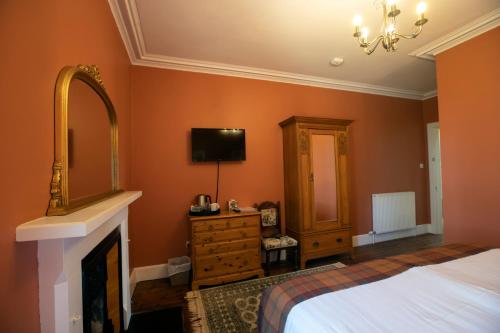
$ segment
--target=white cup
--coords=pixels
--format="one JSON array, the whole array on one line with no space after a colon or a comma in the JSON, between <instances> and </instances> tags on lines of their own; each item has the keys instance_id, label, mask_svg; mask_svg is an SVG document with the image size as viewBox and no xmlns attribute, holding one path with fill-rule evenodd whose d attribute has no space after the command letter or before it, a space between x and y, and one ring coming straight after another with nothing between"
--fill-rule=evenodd
<instances>
[{"instance_id":1,"label":"white cup","mask_svg":"<svg viewBox=\"0 0 500 333\"><path fill-rule=\"evenodd\" d=\"M218 211L216 210L220 209L220 205L217 203L211 203L210 206L210 210L213 211Z\"/></svg>"}]
</instances>

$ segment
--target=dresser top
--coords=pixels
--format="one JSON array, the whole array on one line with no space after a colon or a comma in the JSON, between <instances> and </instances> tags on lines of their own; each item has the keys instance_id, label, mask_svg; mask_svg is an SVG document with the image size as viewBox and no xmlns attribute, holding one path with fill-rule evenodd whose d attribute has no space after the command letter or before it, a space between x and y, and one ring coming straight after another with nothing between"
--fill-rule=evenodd
<instances>
[{"instance_id":1,"label":"dresser top","mask_svg":"<svg viewBox=\"0 0 500 333\"><path fill-rule=\"evenodd\" d=\"M259 215L262 213L258 211L252 212L239 212L241 213L224 211L217 215L203 216L189 216L190 221L195 221L210 220L217 219L232 218L236 217L253 216Z\"/></svg>"}]
</instances>

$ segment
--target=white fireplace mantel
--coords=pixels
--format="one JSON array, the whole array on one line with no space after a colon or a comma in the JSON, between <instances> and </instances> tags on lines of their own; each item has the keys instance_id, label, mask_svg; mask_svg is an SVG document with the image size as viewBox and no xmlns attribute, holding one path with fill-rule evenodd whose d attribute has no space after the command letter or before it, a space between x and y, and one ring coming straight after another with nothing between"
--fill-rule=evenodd
<instances>
[{"instance_id":1,"label":"white fireplace mantel","mask_svg":"<svg viewBox=\"0 0 500 333\"><path fill-rule=\"evenodd\" d=\"M129 277L128 231L128 206L143 195L141 191L127 191L103 201L65 216L58 216L42 217L18 226L16 230L16 240L20 242L27 241L38 241L39 304L40 312L41 332L71 333L83 332L82 309L82 274L81 263L82 259L116 228L120 228L121 246L123 315L126 330L131 316L131 299Z\"/></svg>"}]
</instances>

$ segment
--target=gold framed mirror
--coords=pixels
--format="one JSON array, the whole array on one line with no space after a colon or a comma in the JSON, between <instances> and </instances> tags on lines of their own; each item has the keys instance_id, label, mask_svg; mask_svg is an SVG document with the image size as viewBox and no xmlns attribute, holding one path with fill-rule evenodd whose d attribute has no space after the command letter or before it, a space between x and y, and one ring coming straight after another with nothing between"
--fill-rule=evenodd
<instances>
[{"instance_id":1,"label":"gold framed mirror","mask_svg":"<svg viewBox=\"0 0 500 333\"><path fill-rule=\"evenodd\" d=\"M105 89L97 65L65 66L58 75L55 91L55 113L54 154L53 173L50 186L50 198L47 215L65 215L107 198L121 192L119 185L118 162L118 127L116 114L112 103Z\"/></svg>"}]
</instances>

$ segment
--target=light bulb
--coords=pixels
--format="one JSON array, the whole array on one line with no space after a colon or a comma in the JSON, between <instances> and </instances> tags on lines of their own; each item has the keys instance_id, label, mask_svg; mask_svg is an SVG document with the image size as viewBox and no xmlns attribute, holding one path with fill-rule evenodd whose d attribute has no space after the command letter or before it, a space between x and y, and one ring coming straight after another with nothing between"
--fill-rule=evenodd
<instances>
[{"instance_id":1,"label":"light bulb","mask_svg":"<svg viewBox=\"0 0 500 333\"><path fill-rule=\"evenodd\" d=\"M362 21L362 17L360 15L356 15L353 20L353 22L354 26L359 27L361 25Z\"/></svg>"},{"instance_id":2,"label":"light bulb","mask_svg":"<svg viewBox=\"0 0 500 333\"><path fill-rule=\"evenodd\" d=\"M425 2L420 2L417 6L417 14L419 15L423 14L427 10L427 6Z\"/></svg>"},{"instance_id":3,"label":"light bulb","mask_svg":"<svg viewBox=\"0 0 500 333\"><path fill-rule=\"evenodd\" d=\"M385 31L390 34L390 33L394 32L395 28L394 24L390 23L392 24L390 24L387 26Z\"/></svg>"},{"instance_id":4,"label":"light bulb","mask_svg":"<svg viewBox=\"0 0 500 333\"><path fill-rule=\"evenodd\" d=\"M396 0L387 0L387 4L388 6L392 6L396 4Z\"/></svg>"},{"instance_id":5,"label":"light bulb","mask_svg":"<svg viewBox=\"0 0 500 333\"><path fill-rule=\"evenodd\" d=\"M369 35L369 31L368 28L364 27L361 30L362 37L363 39L367 39L368 35Z\"/></svg>"}]
</instances>

